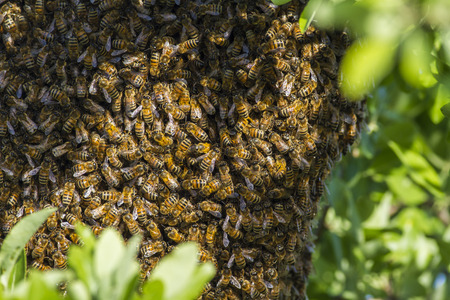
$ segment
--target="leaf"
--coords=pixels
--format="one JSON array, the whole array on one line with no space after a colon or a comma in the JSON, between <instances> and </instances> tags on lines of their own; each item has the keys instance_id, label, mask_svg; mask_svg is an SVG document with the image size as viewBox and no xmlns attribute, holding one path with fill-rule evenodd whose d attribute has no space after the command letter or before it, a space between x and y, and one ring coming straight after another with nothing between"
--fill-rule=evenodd
<instances>
[{"instance_id":1,"label":"leaf","mask_svg":"<svg viewBox=\"0 0 450 300\"><path fill-rule=\"evenodd\" d=\"M445 105L449 103L450 99L450 92L448 88L443 84L439 84L437 87L437 91L432 108L430 108L429 113L431 119L434 124L437 124L443 120L445 116L450 116L450 104L447 110L447 115L445 115L443 109Z\"/></svg>"},{"instance_id":2,"label":"leaf","mask_svg":"<svg viewBox=\"0 0 450 300\"><path fill-rule=\"evenodd\" d=\"M18 222L12 229L3 242L0 254L0 265L2 272L0 278L1 283L5 287L12 288L7 285L9 280L10 274L17 260L26 244L41 225L57 208L47 208L27 216Z\"/></svg>"},{"instance_id":3,"label":"leaf","mask_svg":"<svg viewBox=\"0 0 450 300\"><path fill-rule=\"evenodd\" d=\"M8 285L12 291L10 292L14 292L14 287L19 283L25 279L26 275L26 265L27 267L26 258L26 254L25 249L22 249L22 250L16 263L14 266L9 279Z\"/></svg>"},{"instance_id":4,"label":"leaf","mask_svg":"<svg viewBox=\"0 0 450 300\"><path fill-rule=\"evenodd\" d=\"M69 299L78 300L88 300L92 298L89 292L83 282L79 280L75 280L77 281L72 281L68 287L68 291Z\"/></svg>"},{"instance_id":5,"label":"leaf","mask_svg":"<svg viewBox=\"0 0 450 300\"><path fill-rule=\"evenodd\" d=\"M372 214L368 219L363 222L362 226L367 229L381 229L386 227L389 223L391 204L393 198L391 192L386 192L378 205L374 210Z\"/></svg>"},{"instance_id":6,"label":"leaf","mask_svg":"<svg viewBox=\"0 0 450 300\"><path fill-rule=\"evenodd\" d=\"M148 299L149 300L162 300L163 295L164 291L164 285L161 280L151 280L153 281L148 281L144 284L143 291L143 295L142 299L144 300Z\"/></svg>"},{"instance_id":7,"label":"leaf","mask_svg":"<svg viewBox=\"0 0 450 300\"><path fill-rule=\"evenodd\" d=\"M291 0L272 0L272 2L276 5L281 5L291 2Z\"/></svg>"},{"instance_id":8,"label":"leaf","mask_svg":"<svg viewBox=\"0 0 450 300\"><path fill-rule=\"evenodd\" d=\"M440 110L441 110L442 113L445 117L450 118L450 103L445 104L447 105L442 106Z\"/></svg>"},{"instance_id":9,"label":"leaf","mask_svg":"<svg viewBox=\"0 0 450 300\"><path fill-rule=\"evenodd\" d=\"M299 21L299 25L302 32L305 32L310 25L319 9L322 3L322 0L310 0L304 9L300 17Z\"/></svg>"},{"instance_id":10,"label":"leaf","mask_svg":"<svg viewBox=\"0 0 450 300\"><path fill-rule=\"evenodd\" d=\"M138 284L139 270L139 265L136 260L137 252L142 238L139 234L131 238L128 242L125 252L116 269L115 274L114 286L115 286L114 292L120 295L119 296L118 299L131 299L133 294L136 290Z\"/></svg>"},{"instance_id":11,"label":"leaf","mask_svg":"<svg viewBox=\"0 0 450 300\"><path fill-rule=\"evenodd\" d=\"M385 39L370 37L358 42L353 43L348 50L347 54L344 56L341 67L342 73L342 90L346 96L354 100L358 100L366 93L373 89L389 73L393 66L393 60L395 52L397 46L395 41L391 39Z\"/></svg>"},{"instance_id":12,"label":"leaf","mask_svg":"<svg viewBox=\"0 0 450 300\"><path fill-rule=\"evenodd\" d=\"M150 277L150 282L156 280L160 280L164 286L163 299L172 299L176 300L181 299L194 299L199 296L204 284L213 278L215 273L214 267L209 263L204 263L210 267L200 267L197 260L198 250L198 246L194 243L190 243L188 242L180 245L171 253L165 257L153 271ZM183 269L183 273L179 271ZM176 281L176 285L172 284Z\"/></svg>"},{"instance_id":13,"label":"leaf","mask_svg":"<svg viewBox=\"0 0 450 300\"><path fill-rule=\"evenodd\" d=\"M100 236L94 251L93 263L94 265L94 271L96 279L99 284L99 299L112 299L112 297L117 298L117 296L122 294L123 291L117 290L117 286L115 286L113 281L114 273L125 252L125 248L123 244L123 240L119 233L111 228L106 228Z\"/></svg>"},{"instance_id":14,"label":"leaf","mask_svg":"<svg viewBox=\"0 0 450 300\"><path fill-rule=\"evenodd\" d=\"M407 38L402 47L400 62L400 71L404 79L413 86L419 88L428 88L434 85L437 81L431 72L431 64L434 59L431 54L432 46L430 40L424 31L420 30L416 30Z\"/></svg>"}]
</instances>

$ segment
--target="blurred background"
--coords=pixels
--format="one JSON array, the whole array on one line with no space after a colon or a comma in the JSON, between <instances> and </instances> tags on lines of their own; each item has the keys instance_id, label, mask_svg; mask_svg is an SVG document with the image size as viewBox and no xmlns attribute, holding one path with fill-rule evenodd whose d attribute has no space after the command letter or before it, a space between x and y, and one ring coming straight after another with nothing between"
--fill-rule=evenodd
<instances>
[{"instance_id":1,"label":"blurred background","mask_svg":"<svg viewBox=\"0 0 450 300\"><path fill-rule=\"evenodd\" d=\"M359 142L343 160L337 164L327 184L328 192L323 201L315 232L316 246L314 257L314 270L309 280L308 295L311 299L450 299L450 186L449 181L450 159L450 103L450 0L363 0L319 1L311 0L300 21L306 22L314 16L313 25L318 27L345 28L354 41L342 64L342 90L351 98L359 99L366 94L368 109L367 123Z\"/></svg>"}]
</instances>

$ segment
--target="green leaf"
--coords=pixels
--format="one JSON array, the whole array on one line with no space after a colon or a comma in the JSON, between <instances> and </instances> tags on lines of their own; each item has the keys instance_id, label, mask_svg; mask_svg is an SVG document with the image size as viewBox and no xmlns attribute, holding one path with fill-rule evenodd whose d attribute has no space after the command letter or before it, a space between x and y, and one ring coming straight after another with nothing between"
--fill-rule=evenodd
<instances>
[{"instance_id":1,"label":"green leaf","mask_svg":"<svg viewBox=\"0 0 450 300\"><path fill-rule=\"evenodd\" d=\"M445 104L449 103L450 99L450 91L448 90L444 84L439 84L437 88L437 93L432 107L429 111L430 117L433 123L437 124L443 120L445 116L450 116L450 105L447 109L447 115L445 115L443 109L445 106Z\"/></svg>"},{"instance_id":2,"label":"green leaf","mask_svg":"<svg viewBox=\"0 0 450 300\"><path fill-rule=\"evenodd\" d=\"M29 286L28 295L27 299L40 300L57 300L61 299L61 298L56 285L51 286L45 279L42 272L31 272L29 280Z\"/></svg>"},{"instance_id":3,"label":"green leaf","mask_svg":"<svg viewBox=\"0 0 450 300\"><path fill-rule=\"evenodd\" d=\"M180 245L171 253L165 257L153 271L150 277L150 281L160 280L165 288L164 287L163 299L172 299L176 300L187 299L195 299L201 292L204 284L213 278L215 273L214 267L208 262L204 264L209 267L200 267L197 260L198 250L198 246L194 243L190 243L189 242ZM183 269L183 273L179 271ZM172 284L176 281L176 285Z\"/></svg>"},{"instance_id":4,"label":"green leaf","mask_svg":"<svg viewBox=\"0 0 450 300\"><path fill-rule=\"evenodd\" d=\"M97 281L94 276L92 256L93 255L90 249L86 247L74 247L70 249L67 259L69 267L75 272L77 277L80 281L84 283L85 289L89 291L92 295L96 295L98 292L98 285Z\"/></svg>"},{"instance_id":5,"label":"green leaf","mask_svg":"<svg viewBox=\"0 0 450 300\"><path fill-rule=\"evenodd\" d=\"M128 244L115 272L114 286L116 286L115 293L119 294L118 299L131 299L133 294L134 294L138 285L139 269L139 265L136 260L137 253L140 243L142 237L139 235L137 235L128 240Z\"/></svg>"},{"instance_id":6,"label":"green leaf","mask_svg":"<svg viewBox=\"0 0 450 300\"><path fill-rule=\"evenodd\" d=\"M350 98L356 100L360 99L363 95L371 90L389 73L393 66L393 60L395 52L397 46L395 40L389 40L372 37L353 43L344 57L341 67L342 73L342 89L345 95Z\"/></svg>"},{"instance_id":7,"label":"green leaf","mask_svg":"<svg viewBox=\"0 0 450 300\"><path fill-rule=\"evenodd\" d=\"M117 290L117 287L114 282L114 273L125 252L125 249L123 239L115 229L107 228L101 233L94 252L94 269L95 275L99 284L99 299L111 299L115 298L119 295L123 294L123 290Z\"/></svg>"},{"instance_id":8,"label":"green leaf","mask_svg":"<svg viewBox=\"0 0 450 300\"><path fill-rule=\"evenodd\" d=\"M272 2L276 5L282 5L290 2L293 0L272 0Z\"/></svg>"},{"instance_id":9,"label":"green leaf","mask_svg":"<svg viewBox=\"0 0 450 300\"><path fill-rule=\"evenodd\" d=\"M41 225L56 209L54 208L47 208L27 216L18 222L12 229L3 242L0 254L0 267L2 271L0 278L1 284L5 287L12 288L7 285L10 277L10 274L22 251L26 244Z\"/></svg>"},{"instance_id":10,"label":"green leaf","mask_svg":"<svg viewBox=\"0 0 450 300\"><path fill-rule=\"evenodd\" d=\"M164 289L164 285L162 281L160 280L151 280L153 281L148 281L144 284L143 291L142 299L144 300L148 299L149 300L162 300L163 298Z\"/></svg>"},{"instance_id":11,"label":"green leaf","mask_svg":"<svg viewBox=\"0 0 450 300\"><path fill-rule=\"evenodd\" d=\"M68 289L68 294L70 297L70 299L77 300L88 300L92 299L92 297L89 292L87 288L83 282L79 280L75 280L77 281L72 281L68 286L67 291Z\"/></svg>"},{"instance_id":12,"label":"green leaf","mask_svg":"<svg viewBox=\"0 0 450 300\"><path fill-rule=\"evenodd\" d=\"M400 63L400 71L404 79L413 86L419 88L428 88L434 85L437 81L431 72L431 64L433 60L431 53L432 47L431 42L424 31L420 30L416 30L407 38L402 47Z\"/></svg>"},{"instance_id":13,"label":"green leaf","mask_svg":"<svg viewBox=\"0 0 450 300\"><path fill-rule=\"evenodd\" d=\"M310 25L319 9L322 3L322 0L310 0L304 9L300 17L299 21L299 25L302 32L305 32Z\"/></svg>"},{"instance_id":14,"label":"green leaf","mask_svg":"<svg viewBox=\"0 0 450 300\"><path fill-rule=\"evenodd\" d=\"M8 285L11 289L11 292L14 292L14 287L19 283L25 279L26 273L26 265L27 267L26 258L26 254L25 249L22 249L22 250L19 256L18 260L14 266L9 279Z\"/></svg>"},{"instance_id":15,"label":"green leaf","mask_svg":"<svg viewBox=\"0 0 450 300\"><path fill-rule=\"evenodd\" d=\"M450 118L450 103L447 103L447 104L441 107L440 109L442 113L445 117Z\"/></svg>"},{"instance_id":16,"label":"green leaf","mask_svg":"<svg viewBox=\"0 0 450 300\"><path fill-rule=\"evenodd\" d=\"M369 229L381 229L386 227L389 223L389 212L391 208L391 203L393 198L391 193L386 192L380 202L374 210L372 214L368 219L363 222L362 227Z\"/></svg>"}]
</instances>

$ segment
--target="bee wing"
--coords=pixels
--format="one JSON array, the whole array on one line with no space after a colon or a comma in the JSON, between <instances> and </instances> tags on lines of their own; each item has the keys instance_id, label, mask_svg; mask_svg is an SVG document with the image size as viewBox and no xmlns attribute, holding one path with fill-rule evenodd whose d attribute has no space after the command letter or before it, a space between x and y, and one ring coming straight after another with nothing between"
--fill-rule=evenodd
<instances>
[{"instance_id":1,"label":"bee wing","mask_svg":"<svg viewBox=\"0 0 450 300\"><path fill-rule=\"evenodd\" d=\"M112 99L108 93L105 88L102 88L102 91L104 96L107 103L111 103L112 101Z\"/></svg>"},{"instance_id":2,"label":"bee wing","mask_svg":"<svg viewBox=\"0 0 450 300\"><path fill-rule=\"evenodd\" d=\"M92 193L95 191L95 187L93 185L89 186L84 192L83 195L85 198L89 198L89 197L91 194Z\"/></svg>"},{"instance_id":3,"label":"bee wing","mask_svg":"<svg viewBox=\"0 0 450 300\"><path fill-rule=\"evenodd\" d=\"M112 35L108 36L107 41L105 45L106 52L107 51L109 52L111 49L111 43L112 37L110 36Z\"/></svg>"},{"instance_id":4,"label":"bee wing","mask_svg":"<svg viewBox=\"0 0 450 300\"><path fill-rule=\"evenodd\" d=\"M6 121L7 126L9 134L14 135L15 135L15 131L13 126L12 125L9 121L10 120Z\"/></svg>"},{"instance_id":5,"label":"bee wing","mask_svg":"<svg viewBox=\"0 0 450 300\"><path fill-rule=\"evenodd\" d=\"M41 168L41 166L39 166L29 171L28 174L30 176L35 176L37 173L38 175L38 173Z\"/></svg>"},{"instance_id":6,"label":"bee wing","mask_svg":"<svg viewBox=\"0 0 450 300\"><path fill-rule=\"evenodd\" d=\"M230 283L234 286L239 289L241 289L241 285L238 280L235 276L231 276L230 281Z\"/></svg>"},{"instance_id":7,"label":"bee wing","mask_svg":"<svg viewBox=\"0 0 450 300\"><path fill-rule=\"evenodd\" d=\"M228 247L230 242L228 236L228 235L225 231L223 234L223 243L224 247Z\"/></svg>"},{"instance_id":8,"label":"bee wing","mask_svg":"<svg viewBox=\"0 0 450 300\"><path fill-rule=\"evenodd\" d=\"M230 258L227 264L227 267L230 268L233 266L233 263L235 259L235 255L233 253L230 257Z\"/></svg>"},{"instance_id":9,"label":"bee wing","mask_svg":"<svg viewBox=\"0 0 450 300\"><path fill-rule=\"evenodd\" d=\"M222 216L221 212L217 211L209 211L213 216L218 218L222 218Z\"/></svg>"},{"instance_id":10,"label":"bee wing","mask_svg":"<svg viewBox=\"0 0 450 300\"><path fill-rule=\"evenodd\" d=\"M78 57L77 62L79 63L83 61L86 56L88 52L88 49L87 49Z\"/></svg>"},{"instance_id":11,"label":"bee wing","mask_svg":"<svg viewBox=\"0 0 450 300\"><path fill-rule=\"evenodd\" d=\"M71 224L68 222L61 222L61 227L71 229L75 229L75 226Z\"/></svg>"},{"instance_id":12,"label":"bee wing","mask_svg":"<svg viewBox=\"0 0 450 300\"><path fill-rule=\"evenodd\" d=\"M6 166L2 165L0 165L0 169L4 171L8 176L14 176L14 172L13 174L12 170L8 169Z\"/></svg>"},{"instance_id":13,"label":"bee wing","mask_svg":"<svg viewBox=\"0 0 450 300\"><path fill-rule=\"evenodd\" d=\"M281 216L277 213L275 212L273 212L274 216L275 216L279 223L286 223L286 220Z\"/></svg>"},{"instance_id":14,"label":"bee wing","mask_svg":"<svg viewBox=\"0 0 450 300\"><path fill-rule=\"evenodd\" d=\"M122 54L127 52L129 50L125 49L122 49L118 50L113 50L111 53L112 56L117 56L122 55ZM119 59L120 61L120 56Z\"/></svg>"},{"instance_id":15,"label":"bee wing","mask_svg":"<svg viewBox=\"0 0 450 300\"><path fill-rule=\"evenodd\" d=\"M92 65L95 69L97 66L97 58L96 53L95 51L92 55Z\"/></svg>"},{"instance_id":16,"label":"bee wing","mask_svg":"<svg viewBox=\"0 0 450 300\"><path fill-rule=\"evenodd\" d=\"M16 215L16 217L21 218L23 216L24 210L24 206L21 206Z\"/></svg>"}]
</instances>

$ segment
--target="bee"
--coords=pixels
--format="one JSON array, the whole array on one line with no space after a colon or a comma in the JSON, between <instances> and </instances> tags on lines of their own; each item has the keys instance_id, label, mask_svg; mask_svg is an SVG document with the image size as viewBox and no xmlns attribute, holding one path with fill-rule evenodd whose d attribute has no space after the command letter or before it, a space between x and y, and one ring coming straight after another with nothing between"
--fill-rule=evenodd
<instances>
[{"instance_id":1,"label":"bee","mask_svg":"<svg viewBox=\"0 0 450 300\"><path fill-rule=\"evenodd\" d=\"M54 267L64 270L67 269L67 258L60 252L62 251L57 251L51 255L54 262Z\"/></svg>"},{"instance_id":2,"label":"bee","mask_svg":"<svg viewBox=\"0 0 450 300\"><path fill-rule=\"evenodd\" d=\"M55 86L52 86L49 91L50 92L50 96L57 100L61 105L62 106L66 107L70 105L70 100L66 93L62 90L59 88Z\"/></svg>"},{"instance_id":3,"label":"bee","mask_svg":"<svg viewBox=\"0 0 450 300\"><path fill-rule=\"evenodd\" d=\"M162 236L161 232L159 229L157 224L151 219L149 219L146 224L146 228L150 236L153 240L160 240Z\"/></svg>"},{"instance_id":4,"label":"bee","mask_svg":"<svg viewBox=\"0 0 450 300\"><path fill-rule=\"evenodd\" d=\"M216 110L215 109L215 108L211 103L208 98L205 94L201 93L198 99L197 99L200 104L206 112L206 113L210 115L214 115Z\"/></svg>"},{"instance_id":5,"label":"bee","mask_svg":"<svg viewBox=\"0 0 450 300\"><path fill-rule=\"evenodd\" d=\"M193 38L188 40L187 40L179 44L178 45L178 53L183 54L190 50L195 48L199 46L200 40L199 38Z\"/></svg>"},{"instance_id":6,"label":"bee","mask_svg":"<svg viewBox=\"0 0 450 300\"><path fill-rule=\"evenodd\" d=\"M180 189L180 185L177 180L171 173L164 169L160 171L158 175L159 177L170 190L175 191L179 190Z\"/></svg>"},{"instance_id":7,"label":"bee","mask_svg":"<svg viewBox=\"0 0 450 300\"><path fill-rule=\"evenodd\" d=\"M239 289L241 288L241 285L236 277L232 275L231 269L227 267L222 270L221 276L217 284L217 287L223 287L227 286L231 283L234 286Z\"/></svg>"},{"instance_id":8,"label":"bee","mask_svg":"<svg viewBox=\"0 0 450 300\"><path fill-rule=\"evenodd\" d=\"M263 281L257 274L256 270L254 270L250 273L252 285L254 287L251 291L251 295L249 295L253 298L260 297L260 295L264 295L267 294L268 290L267 286L266 285Z\"/></svg>"},{"instance_id":9,"label":"bee","mask_svg":"<svg viewBox=\"0 0 450 300\"><path fill-rule=\"evenodd\" d=\"M200 84L203 86L208 88L214 91L220 91L221 89L221 83L215 79L210 77L202 77L200 80Z\"/></svg>"},{"instance_id":10,"label":"bee","mask_svg":"<svg viewBox=\"0 0 450 300\"><path fill-rule=\"evenodd\" d=\"M64 185L64 187L62 197L62 202L63 206L67 208L72 202L72 201L74 194L75 188L75 184L71 181L67 181Z\"/></svg>"},{"instance_id":11,"label":"bee","mask_svg":"<svg viewBox=\"0 0 450 300\"><path fill-rule=\"evenodd\" d=\"M62 233L58 233L55 237L55 239L58 249L64 254L66 254L68 252L70 244L70 242Z\"/></svg>"},{"instance_id":12,"label":"bee","mask_svg":"<svg viewBox=\"0 0 450 300\"><path fill-rule=\"evenodd\" d=\"M184 112L178 107L173 104L166 104L164 108L166 112L167 113L172 115L174 119L179 120L185 119L186 116Z\"/></svg>"},{"instance_id":13,"label":"bee","mask_svg":"<svg viewBox=\"0 0 450 300\"><path fill-rule=\"evenodd\" d=\"M240 183L236 186L236 188L237 192L246 200L254 204L257 204L261 202L262 198L262 197L258 192L251 190L247 187Z\"/></svg>"},{"instance_id":14,"label":"bee","mask_svg":"<svg viewBox=\"0 0 450 300\"><path fill-rule=\"evenodd\" d=\"M20 195L20 189L18 185L13 185L15 186L11 189L7 189L9 188L4 189L2 193L3 194L1 198L7 198L7 205L11 206L9 207L14 207L16 206L18 201L19 201Z\"/></svg>"},{"instance_id":15,"label":"bee","mask_svg":"<svg viewBox=\"0 0 450 300\"><path fill-rule=\"evenodd\" d=\"M205 142L208 140L208 136L206 132L197 125L191 122L188 122L186 125L186 131L191 134L194 138L201 142Z\"/></svg>"},{"instance_id":16,"label":"bee","mask_svg":"<svg viewBox=\"0 0 450 300\"><path fill-rule=\"evenodd\" d=\"M75 177L79 177L87 173L89 173L95 171L98 167L96 162L94 161L90 161L86 162L80 163L72 167L73 176Z\"/></svg>"},{"instance_id":17,"label":"bee","mask_svg":"<svg viewBox=\"0 0 450 300\"><path fill-rule=\"evenodd\" d=\"M129 181L139 176L141 176L144 174L145 170L144 166L142 164L138 164L137 166L131 167L122 168L121 170L123 177L123 178L125 181Z\"/></svg>"},{"instance_id":18,"label":"bee","mask_svg":"<svg viewBox=\"0 0 450 300\"><path fill-rule=\"evenodd\" d=\"M78 178L76 182L76 184L77 188L81 189L85 189L91 187L89 186L94 186L101 182L101 177L97 174L91 174L86 177Z\"/></svg>"},{"instance_id":19,"label":"bee","mask_svg":"<svg viewBox=\"0 0 450 300\"><path fill-rule=\"evenodd\" d=\"M214 216L214 217L221 218L222 216L222 212L221 214L222 207L221 205L209 200L207 200L199 203L199 207L202 211L207 212L208 212Z\"/></svg>"},{"instance_id":20,"label":"bee","mask_svg":"<svg viewBox=\"0 0 450 300\"><path fill-rule=\"evenodd\" d=\"M161 241L156 241L151 243L145 242L142 245L140 251L143 257L147 258L152 256L156 254L164 251L166 247L165 243Z\"/></svg>"},{"instance_id":21,"label":"bee","mask_svg":"<svg viewBox=\"0 0 450 300\"><path fill-rule=\"evenodd\" d=\"M201 189L200 194L205 197L207 197L216 192L222 187L221 181L217 179L214 179L211 181Z\"/></svg>"},{"instance_id":22,"label":"bee","mask_svg":"<svg viewBox=\"0 0 450 300\"><path fill-rule=\"evenodd\" d=\"M182 215L183 221L188 224L194 223L198 222L203 215L203 212L200 210L195 210L189 213L183 214Z\"/></svg>"},{"instance_id":23,"label":"bee","mask_svg":"<svg viewBox=\"0 0 450 300\"><path fill-rule=\"evenodd\" d=\"M182 182L182 185L183 189L189 190L192 189L202 189L207 183L207 181L203 179L189 179L191 180L186 180Z\"/></svg>"},{"instance_id":24,"label":"bee","mask_svg":"<svg viewBox=\"0 0 450 300\"><path fill-rule=\"evenodd\" d=\"M134 219L131 213L130 213L123 215L123 220L125 223L128 229L132 235L136 235L140 233L141 231L141 230L138 224Z\"/></svg>"},{"instance_id":25,"label":"bee","mask_svg":"<svg viewBox=\"0 0 450 300\"><path fill-rule=\"evenodd\" d=\"M125 136L119 127L118 127L113 123L107 123L104 125L104 129L107 135L109 140L114 143L119 143L119 144L123 142L125 138Z\"/></svg>"},{"instance_id":26,"label":"bee","mask_svg":"<svg viewBox=\"0 0 450 300\"><path fill-rule=\"evenodd\" d=\"M85 214L86 216L95 220L99 219L106 215L107 213L111 208L111 203L107 202L97 207L93 208L90 205L87 209L86 207Z\"/></svg>"},{"instance_id":27,"label":"bee","mask_svg":"<svg viewBox=\"0 0 450 300\"><path fill-rule=\"evenodd\" d=\"M167 227L166 226L165 231L167 234L168 238L169 238L177 244L185 241L185 237L179 231L173 227Z\"/></svg>"}]
</instances>

